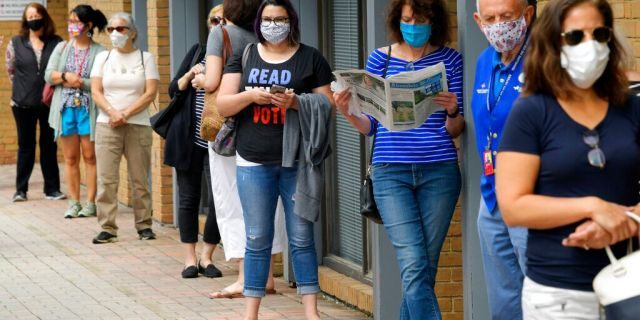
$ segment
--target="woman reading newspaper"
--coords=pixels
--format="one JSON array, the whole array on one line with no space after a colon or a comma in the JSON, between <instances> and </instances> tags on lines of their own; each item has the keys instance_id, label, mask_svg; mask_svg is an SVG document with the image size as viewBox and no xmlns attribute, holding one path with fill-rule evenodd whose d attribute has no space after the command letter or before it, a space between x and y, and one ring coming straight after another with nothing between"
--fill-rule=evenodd
<instances>
[{"instance_id":1,"label":"woman reading newspaper","mask_svg":"<svg viewBox=\"0 0 640 320\"><path fill-rule=\"evenodd\" d=\"M464 127L462 104L462 56L454 50L445 46L451 39L447 13L444 2L439 0L394 0L388 5L387 28L395 44L375 50L369 55L366 70L377 75L389 77L400 73L418 70L443 62L446 69L448 92L440 92L433 100L441 109L432 114L418 128L402 131L390 131L369 114L349 114L350 89L334 93L337 109L360 133L375 137L373 157L372 176L375 200L380 211L388 236L395 248L401 273L403 296L399 319L441 319L434 288L439 256L459 194L461 185L456 149L452 139L460 135Z\"/></svg>"}]
</instances>

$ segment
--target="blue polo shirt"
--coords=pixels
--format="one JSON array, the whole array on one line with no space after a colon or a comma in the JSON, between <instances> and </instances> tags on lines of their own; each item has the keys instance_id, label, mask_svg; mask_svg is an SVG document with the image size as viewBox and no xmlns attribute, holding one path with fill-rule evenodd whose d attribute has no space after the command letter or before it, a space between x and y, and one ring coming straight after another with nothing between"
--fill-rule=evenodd
<instances>
[{"instance_id":1,"label":"blue polo shirt","mask_svg":"<svg viewBox=\"0 0 640 320\"><path fill-rule=\"evenodd\" d=\"M524 76L522 72L527 45L525 44L516 58L508 65L504 65L501 61L501 55L490 46L482 52L477 61L476 72L471 107L475 125L477 149L481 162L486 149L492 153L494 169L498 166L495 160L503 128L512 106L515 101L519 96L524 83ZM493 211L497 204L495 192L495 175L486 176L482 169L481 184L481 194L489 210Z\"/></svg>"}]
</instances>

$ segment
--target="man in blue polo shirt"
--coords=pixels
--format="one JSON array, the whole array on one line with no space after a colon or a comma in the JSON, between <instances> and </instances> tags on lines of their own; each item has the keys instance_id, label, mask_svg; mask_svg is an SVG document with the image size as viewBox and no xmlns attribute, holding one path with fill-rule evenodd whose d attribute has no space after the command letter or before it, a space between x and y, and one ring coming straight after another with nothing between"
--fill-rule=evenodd
<instances>
[{"instance_id":1,"label":"man in blue polo shirt","mask_svg":"<svg viewBox=\"0 0 640 320\"><path fill-rule=\"evenodd\" d=\"M525 258L527 231L523 228L508 228L504 223L496 201L494 175L496 168L495 157L505 121L514 102L519 96L525 79L522 73L528 42L528 30L534 14L534 7L529 5L527 0L477 0L477 12L473 14L475 20L491 45L478 58L472 102L472 110L476 131L477 148L482 165L481 188L482 196L478 221L478 225L490 310L492 319L507 320L515 320L522 319L521 294L525 268Z\"/></svg>"}]
</instances>

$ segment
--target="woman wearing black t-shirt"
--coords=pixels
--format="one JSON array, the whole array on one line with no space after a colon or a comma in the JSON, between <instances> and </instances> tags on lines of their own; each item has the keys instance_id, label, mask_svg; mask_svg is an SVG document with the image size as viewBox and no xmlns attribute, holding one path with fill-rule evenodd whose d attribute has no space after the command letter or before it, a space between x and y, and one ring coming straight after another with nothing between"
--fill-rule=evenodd
<instances>
[{"instance_id":1,"label":"woman wearing black t-shirt","mask_svg":"<svg viewBox=\"0 0 640 320\"><path fill-rule=\"evenodd\" d=\"M620 62L624 53L613 31L613 17L610 5L604 0L559 0L548 3L532 31L529 53L525 63L526 84L523 98L516 102L506 124L497 160L496 183L498 202L503 211L503 218L508 225L528 227L527 271L522 297L524 319L600 319L599 302L591 287L596 274L609 263L603 247L610 245L617 256L624 256L627 244L625 240L637 234L638 226L624 212L634 210L639 201L640 159L640 99L628 95L627 80Z\"/></svg>"},{"instance_id":2,"label":"woman wearing black t-shirt","mask_svg":"<svg viewBox=\"0 0 640 320\"><path fill-rule=\"evenodd\" d=\"M237 121L237 184L244 215L246 234L246 250L244 263L246 307L245 319L257 319L260 302L265 293L274 231L274 218L278 197L282 198L290 250L298 291L302 296L307 319L319 319L316 303L316 296L319 291L316 255L313 232L313 223L293 213L293 195L296 188L297 168L282 167L283 147L283 126L287 109L298 109L297 94L310 93L321 93L332 101L329 85L332 77L329 65L318 51L299 42L298 17L289 0L267 0L261 5L256 19L255 30L260 43L250 46L245 62L241 51L237 51L226 66L217 101L218 111L224 116L235 116ZM271 93L274 84L286 88L285 93Z\"/></svg>"}]
</instances>

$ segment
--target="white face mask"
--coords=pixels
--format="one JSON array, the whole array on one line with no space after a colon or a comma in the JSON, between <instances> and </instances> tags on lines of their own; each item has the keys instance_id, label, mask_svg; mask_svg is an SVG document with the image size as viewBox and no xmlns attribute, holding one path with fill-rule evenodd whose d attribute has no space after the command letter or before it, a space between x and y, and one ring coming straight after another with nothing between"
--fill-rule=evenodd
<instances>
[{"instance_id":1,"label":"white face mask","mask_svg":"<svg viewBox=\"0 0 640 320\"><path fill-rule=\"evenodd\" d=\"M598 42L594 40L586 41L574 46L566 45L562 46L561 61L561 65L567 72L576 86L582 89L590 88L600 77L606 68L609 60L610 49L606 43Z\"/></svg>"},{"instance_id":2,"label":"white face mask","mask_svg":"<svg viewBox=\"0 0 640 320\"><path fill-rule=\"evenodd\" d=\"M126 34L122 34L114 30L110 35L111 43L112 41L112 46L115 48L123 48L126 44L126 43L129 38L130 37Z\"/></svg>"}]
</instances>

